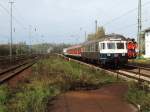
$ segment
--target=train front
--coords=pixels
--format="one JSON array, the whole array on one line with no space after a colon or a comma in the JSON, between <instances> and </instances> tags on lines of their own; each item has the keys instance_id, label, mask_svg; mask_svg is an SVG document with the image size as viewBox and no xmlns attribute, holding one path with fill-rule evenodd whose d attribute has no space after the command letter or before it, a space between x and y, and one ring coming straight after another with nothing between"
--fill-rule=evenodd
<instances>
[{"instance_id":1,"label":"train front","mask_svg":"<svg viewBox=\"0 0 150 112\"><path fill-rule=\"evenodd\" d=\"M102 42L98 43L100 44L100 59L102 64L107 65L105 64L110 64L116 66L126 64L128 61L127 46L127 42L126 40L118 39L112 39Z\"/></svg>"}]
</instances>

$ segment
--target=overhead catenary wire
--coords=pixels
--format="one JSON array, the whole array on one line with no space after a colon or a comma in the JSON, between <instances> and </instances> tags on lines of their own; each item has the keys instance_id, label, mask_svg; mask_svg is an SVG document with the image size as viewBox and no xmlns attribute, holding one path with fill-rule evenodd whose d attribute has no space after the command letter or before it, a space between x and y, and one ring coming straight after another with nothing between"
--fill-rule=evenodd
<instances>
[{"instance_id":1,"label":"overhead catenary wire","mask_svg":"<svg viewBox=\"0 0 150 112\"><path fill-rule=\"evenodd\" d=\"M12 15L12 17L15 23L17 23L20 27L21 28L24 30L26 30L28 33L28 26L30 25L27 25L27 28L18 18L18 17L16 19L16 16ZM9 15L10 15L10 11L1 3L0 2L0 6L3 10L4 11ZM23 17L22 16L18 16L21 17L21 20L23 20ZM15 33L15 28L13 28L14 30ZM16 9L15 7L14 9ZM28 34L27 32L26 34ZM7 37L9 37L8 35Z\"/></svg>"},{"instance_id":2,"label":"overhead catenary wire","mask_svg":"<svg viewBox=\"0 0 150 112\"><path fill-rule=\"evenodd\" d=\"M116 17L105 23L104 22L104 26L108 25L115 21L116 21L129 14L137 10L139 8L137 7L132 9L131 9L124 13ZM142 7L147 5L150 4L150 1L146 2L143 4L142 3Z\"/></svg>"},{"instance_id":3,"label":"overhead catenary wire","mask_svg":"<svg viewBox=\"0 0 150 112\"><path fill-rule=\"evenodd\" d=\"M24 29L27 29L20 20L19 20L14 16L12 16L14 20L18 25ZM9 15L10 15L10 11L6 8L3 6L4 5L0 3L0 7Z\"/></svg>"},{"instance_id":4,"label":"overhead catenary wire","mask_svg":"<svg viewBox=\"0 0 150 112\"><path fill-rule=\"evenodd\" d=\"M18 25L20 25L20 28L21 26L24 30L28 30L28 26L30 25L25 26L19 19L14 16L13 17L13 18ZM5 12L9 15L10 15L10 11L5 7L4 6L4 5L0 3L0 7L3 9L4 9ZM19 13L18 13L20 15L18 16L22 19L20 20L24 20L23 16ZM16 10L18 12L18 10L19 9L15 8L13 9ZM37 30L37 28L34 29Z\"/></svg>"},{"instance_id":5,"label":"overhead catenary wire","mask_svg":"<svg viewBox=\"0 0 150 112\"><path fill-rule=\"evenodd\" d=\"M122 30L126 29L124 30L137 26L139 24L137 23L132 23L134 24L130 24L122 27L119 27L113 30ZM143 20L142 23L146 23L150 21L148 20Z\"/></svg>"}]
</instances>

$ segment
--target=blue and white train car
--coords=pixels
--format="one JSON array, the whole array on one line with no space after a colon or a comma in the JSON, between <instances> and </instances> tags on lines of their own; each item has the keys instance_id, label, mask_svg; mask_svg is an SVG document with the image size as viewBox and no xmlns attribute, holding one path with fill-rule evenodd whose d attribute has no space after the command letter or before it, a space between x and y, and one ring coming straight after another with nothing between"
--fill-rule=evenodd
<instances>
[{"instance_id":1,"label":"blue and white train car","mask_svg":"<svg viewBox=\"0 0 150 112\"><path fill-rule=\"evenodd\" d=\"M86 42L82 45L82 49L83 49L81 53L81 56L83 60L88 60L97 62L103 65L110 64L126 64L128 61L128 57L127 52L128 54L127 45L127 41L125 37L121 35L111 34L112 35L107 35L104 37L100 39L99 40Z\"/></svg>"}]
</instances>

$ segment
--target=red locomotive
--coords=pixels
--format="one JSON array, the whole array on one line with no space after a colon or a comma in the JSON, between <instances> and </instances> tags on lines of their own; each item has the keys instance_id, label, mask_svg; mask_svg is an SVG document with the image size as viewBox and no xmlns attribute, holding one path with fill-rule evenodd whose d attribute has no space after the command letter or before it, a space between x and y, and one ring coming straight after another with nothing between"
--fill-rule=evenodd
<instances>
[{"instance_id":1,"label":"red locomotive","mask_svg":"<svg viewBox=\"0 0 150 112\"><path fill-rule=\"evenodd\" d=\"M128 39L127 45L128 53L128 58L131 59L135 59L137 56L136 48L137 50L137 44L134 39Z\"/></svg>"}]
</instances>

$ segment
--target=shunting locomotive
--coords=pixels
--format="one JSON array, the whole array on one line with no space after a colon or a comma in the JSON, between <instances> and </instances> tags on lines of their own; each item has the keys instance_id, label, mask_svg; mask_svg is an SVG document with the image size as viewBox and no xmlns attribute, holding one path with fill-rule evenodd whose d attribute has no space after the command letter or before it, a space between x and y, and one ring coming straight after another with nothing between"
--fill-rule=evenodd
<instances>
[{"instance_id":1,"label":"shunting locomotive","mask_svg":"<svg viewBox=\"0 0 150 112\"><path fill-rule=\"evenodd\" d=\"M134 39L128 39L127 42L128 56L129 59L135 59L137 56L136 50L137 48L137 44Z\"/></svg>"}]
</instances>

